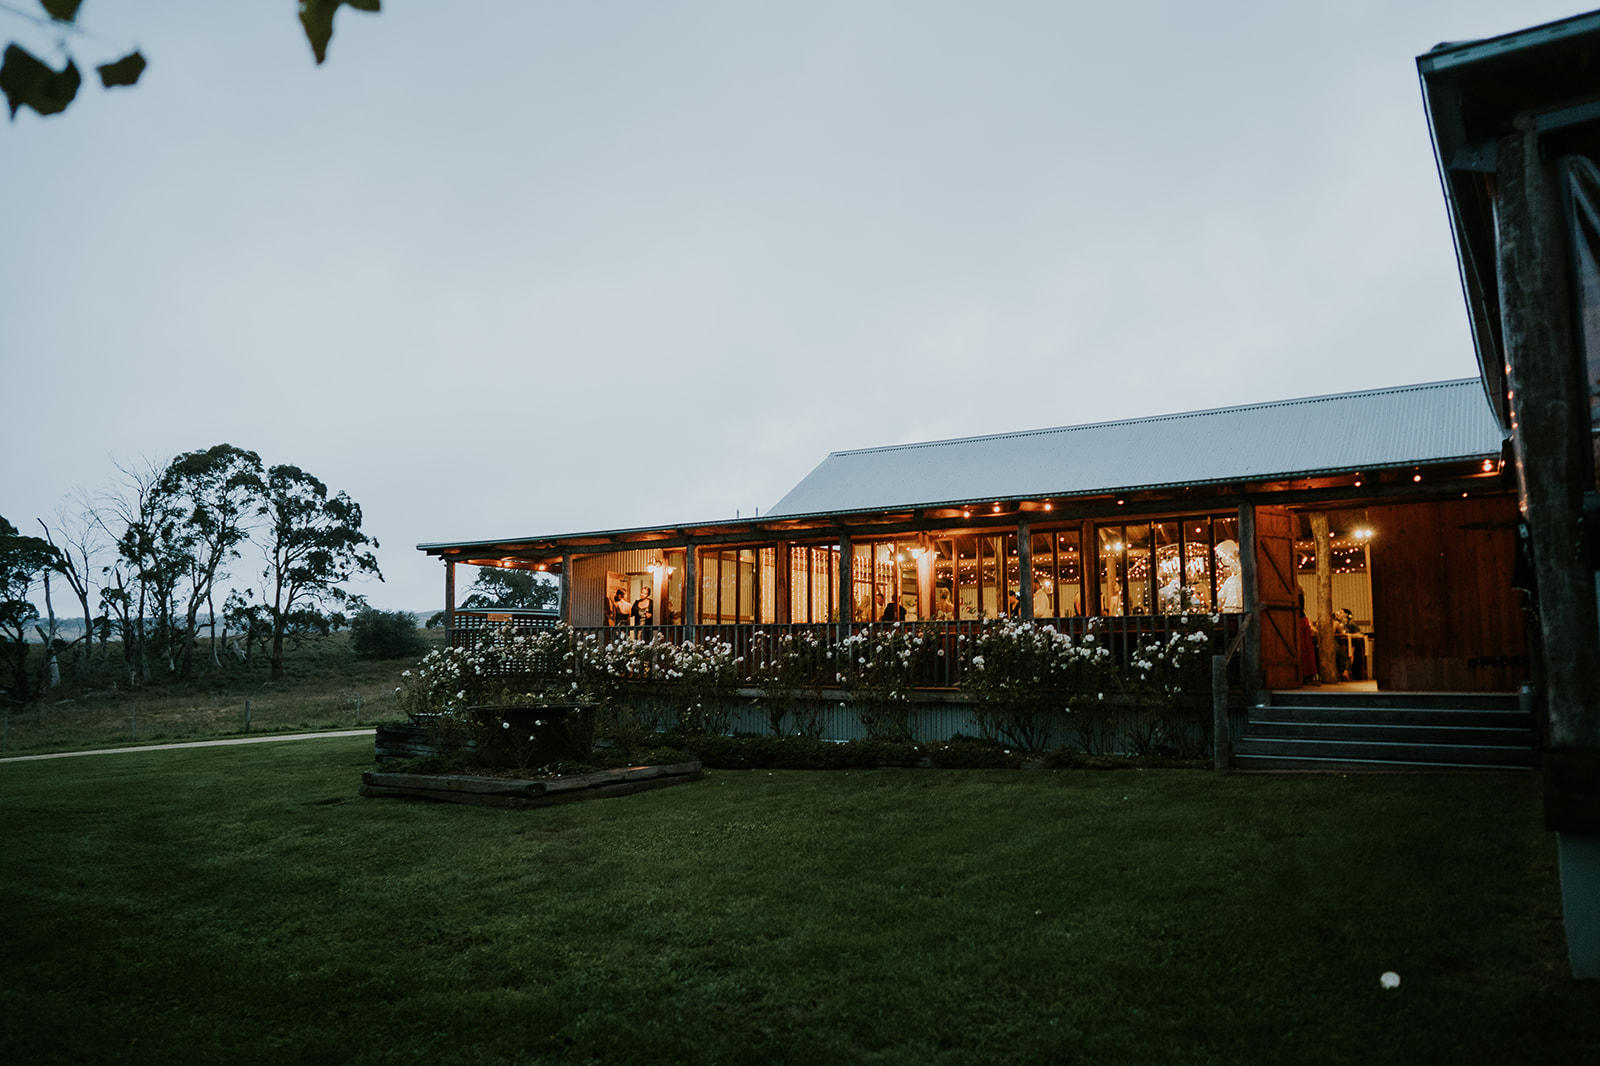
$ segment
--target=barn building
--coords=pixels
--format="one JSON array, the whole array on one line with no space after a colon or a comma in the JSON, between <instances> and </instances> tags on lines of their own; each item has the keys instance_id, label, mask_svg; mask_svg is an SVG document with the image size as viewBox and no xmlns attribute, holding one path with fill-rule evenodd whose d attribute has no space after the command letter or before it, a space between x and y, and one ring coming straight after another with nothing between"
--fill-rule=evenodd
<instances>
[{"instance_id":1,"label":"barn building","mask_svg":"<svg viewBox=\"0 0 1600 1066\"><path fill-rule=\"evenodd\" d=\"M1523 621L1513 582L1518 514L1515 487L1505 470L1504 433L1475 378L1075 426L835 452L760 517L675 525L421 544L419 549L445 562L446 605L459 640L488 622L487 614L454 611L457 564L539 570L560 579L562 621L617 637L643 636L632 615L613 606L648 601L650 637L677 641L715 634L741 647L756 628L811 625L839 633L896 619L961 628L1006 615L1126 638L1159 633L1186 614L1215 615L1220 637L1231 640L1249 619L1236 677L1247 694L1297 688L1305 681L1299 650L1301 608L1338 647L1338 676L1321 678L1393 691L1513 692L1528 676ZM1335 633L1334 613L1348 612L1356 633Z\"/></svg>"}]
</instances>

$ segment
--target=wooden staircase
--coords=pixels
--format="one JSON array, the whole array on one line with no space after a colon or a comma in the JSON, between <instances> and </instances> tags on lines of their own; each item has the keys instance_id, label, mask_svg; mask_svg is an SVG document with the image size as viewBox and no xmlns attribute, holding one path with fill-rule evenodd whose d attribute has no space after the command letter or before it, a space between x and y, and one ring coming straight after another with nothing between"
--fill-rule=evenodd
<instances>
[{"instance_id":1,"label":"wooden staircase","mask_svg":"<svg viewBox=\"0 0 1600 1066\"><path fill-rule=\"evenodd\" d=\"M1232 768L1241 771L1342 771L1517 770L1535 767L1537 743L1532 714L1522 709L1515 694L1344 692L1318 693L1316 688L1270 693L1268 702L1250 708L1247 725L1233 743Z\"/></svg>"}]
</instances>

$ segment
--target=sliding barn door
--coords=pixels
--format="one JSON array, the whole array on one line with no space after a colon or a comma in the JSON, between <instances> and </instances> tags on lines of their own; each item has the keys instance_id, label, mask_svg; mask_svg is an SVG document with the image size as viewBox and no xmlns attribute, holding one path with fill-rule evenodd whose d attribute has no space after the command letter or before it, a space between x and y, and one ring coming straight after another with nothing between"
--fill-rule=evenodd
<instances>
[{"instance_id":1,"label":"sliding barn door","mask_svg":"<svg viewBox=\"0 0 1600 1066\"><path fill-rule=\"evenodd\" d=\"M1302 685L1299 663L1299 611L1294 549L1297 517L1283 508L1258 507L1256 511L1256 573L1260 623L1260 655L1264 683L1268 689L1291 689Z\"/></svg>"}]
</instances>

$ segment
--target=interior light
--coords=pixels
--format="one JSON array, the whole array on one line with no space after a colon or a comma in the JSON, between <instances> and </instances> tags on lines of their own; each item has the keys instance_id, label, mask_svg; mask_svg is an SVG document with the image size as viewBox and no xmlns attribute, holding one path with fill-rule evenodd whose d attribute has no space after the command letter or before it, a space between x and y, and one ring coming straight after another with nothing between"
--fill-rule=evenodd
<instances>
[{"instance_id":1,"label":"interior light","mask_svg":"<svg viewBox=\"0 0 1600 1066\"><path fill-rule=\"evenodd\" d=\"M1053 509L1052 503L1046 501L1043 508L1045 511L1049 511Z\"/></svg>"},{"instance_id":2,"label":"interior light","mask_svg":"<svg viewBox=\"0 0 1600 1066\"><path fill-rule=\"evenodd\" d=\"M993 504L993 513L999 513L1001 509L1001 504L997 502Z\"/></svg>"},{"instance_id":3,"label":"interior light","mask_svg":"<svg viewBox=\"0 0 1600 1066\"><path fill-rule=\"evenodd\" d=\"M1493 460L1485 459L1482 464L1482 470L1485 472L1491 472L1494 468L1494 464Z\"/></svg>"},{"instance_id":4,"label":"interior light","mask_svg":"<svg viewBox=\"0 0 1600 1066\"><path fill-rule=\"evenodd\" d=\"M1413 482L1419 482L1423 479L1420 473L1415 473L1413 476Z\"/></svg>"}]
</instances>

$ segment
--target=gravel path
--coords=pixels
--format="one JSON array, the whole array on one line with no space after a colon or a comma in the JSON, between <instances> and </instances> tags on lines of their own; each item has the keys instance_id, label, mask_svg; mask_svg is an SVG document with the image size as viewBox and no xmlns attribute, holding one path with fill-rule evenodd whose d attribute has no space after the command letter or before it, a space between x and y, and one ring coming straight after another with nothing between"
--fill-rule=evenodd
<instances>
[{"instance_id":1,"label":"gravel path","mask_svg":"<svg viewBox=\"0 0 1600 1066\"><path fill-rule=\"evenodd\" d=\"M205 747L226 746L326 738L361 736L374 736L375 730L371 728L346 730L257 736L100 749L5 757L0 759L0 763L41 760L73 757Z\"/></svg>"}]
</instances>

